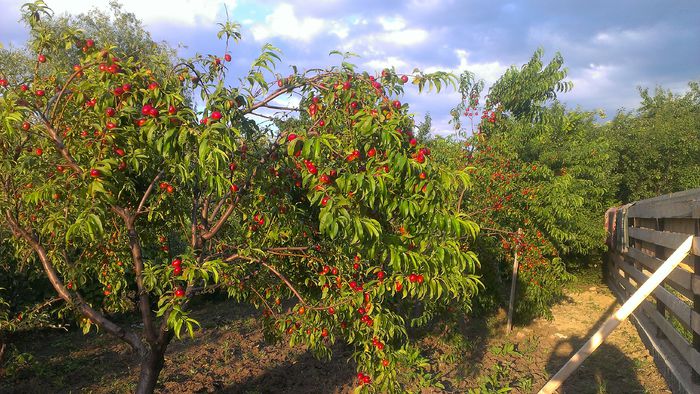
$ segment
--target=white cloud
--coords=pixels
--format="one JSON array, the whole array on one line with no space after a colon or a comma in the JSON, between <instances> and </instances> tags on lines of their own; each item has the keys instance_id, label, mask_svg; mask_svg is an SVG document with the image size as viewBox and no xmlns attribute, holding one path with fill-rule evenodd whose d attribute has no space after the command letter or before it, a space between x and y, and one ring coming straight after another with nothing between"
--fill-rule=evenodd
<instances>
[{"instance_id":1,"label":"white cloud","mask_svg":"<svg viewBox=\"0 0 700 394\"><path fill-rule=\"evenodd\" d=\"M487 85L496 82L501 77L508 67L498 61L481 63L475 63L469 62L469 52L463 49L455 49L454 52L460 63L455 67L450 69L445 67L435 66L426 67L425 72L446 71L450 71L458 74L465 70L475 73L477 78L484 79Z\"/></svg>"},{"instance_id":2,"label":"white cloud","mask_svg":"<svg viewBox=\"0 0 700 394\"><path fill-rule=\"evenodd\" d=\"M625 46L632 45L637 46L644 45L648 45L653 42L657 41L662 37L668 36L668 31L662 26L655 26L632 29L619 29L602 31L596 34L593 41L596 43L607 45Z\"/></svg>"},{"instance_id":3,"label":"white cloud","mask_svg":"<svg viewBox=\"0 0 700 394\"><path fill-rule=\"evenodd\" d=\"M414 28L412 29L406 29L376 33L365 34L344 42L342 49L357 53L364 57L373 57L384 56L387 48L407 47L416 45L426 41L429 35L427 31L422 29Z\"/></svg>"},{"instance_id":4,"label":"white cloud","mask_svg":"<svg viewBox=\"0 0 700 394\"><path fill-rule=\"evenodd\" d=\"M406 22L403 18L399 17L380 17L378 20L382 27L386 31L392 31L401 30L406 27Z\"/></svg>"},{"instance_id":5,"label":"white cloud","mask_svg":"<svg viewBox=\"0 0 700 394\"><path fill-rule=\"evenodd\" d=\"M415 29L403 29L389 32L379 35L378 39L388 44L392 44L400 46L410 46L424 42L428 37L428 33L426 30L414 28Z\"/></svg>"},{"instance_id":6,"label":"white cloud","mask_svg":"<svg viewBox=\"0 0 700 394\"><path fill-rule=\"evenodd\" d=\"M236 0L158 0L120 0L124 10L133 13L146 24L159 23L165 22L175 24L193 25L202 24L210 24L218 20L219 11L223 9L224 4L228 9L229 13L236 7ZM109 0L95 0L91 1L77 0L61 0L63 1L50 2L49 6L57 13L67 12L73 14L89 12L93 7L105 10L109 9Z\"/></svg>"},{"instance_id":7,"label":"white cloud","mask_svg":"<svg viewBox=\"0 0 700 394\"><path fill-rule=\"evenodd\" d=\"M330 32L334 34L340 38L343 39L347 38L349 34L349 28L346 24L336 21L332 21L330 24Z\"/></svg>"},{"instance_id":8,"label":"white cloud","mask_svg":"<svg viewBox=\"0 0 700 394\"><path fill-rule=\"evenodd\" d=\"M327 22L322 19L310 17L298 18L292 5L283 3L275 8L272 13L266 16L263 23L254 24L251 28L254 38L259 41L268 39L272 37L282 37L302 41L308 43L316 36L324 31L329 31L341 38L346 38L349 32L346 26L340 22Z\"/></svg>"},{"instance_id":9,"label":"white cloud","mask_svg":"<svg viewBox=\"0 0 700 394\"><path fill-rule=\"evenodd\" d=\"M363 65L370 70L379 70L393 66L400 70L408 67L408 64L404 61L397 57L391 56L383 59L375 59L365 62Z\"/></svg>"}]
</instances>

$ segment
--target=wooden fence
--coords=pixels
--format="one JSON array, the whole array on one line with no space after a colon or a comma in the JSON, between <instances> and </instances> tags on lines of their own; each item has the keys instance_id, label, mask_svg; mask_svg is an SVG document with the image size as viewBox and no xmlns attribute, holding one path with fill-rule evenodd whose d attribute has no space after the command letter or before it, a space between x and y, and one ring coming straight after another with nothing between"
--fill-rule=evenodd
<instances>
[{"instance_id":1,"label":"wooden fence","mask_svg":"<svg viewBox=\"0 0 700 394\"><path fill-rule=\"evenodd\" d=\"M642 304L634 314L633 319L643 340L653 355L657 365L674 392L700 393L700 188L635 202L621 207L610 208L606 213L606 227L608 235L609 256L606 275L608 282L619 297L626 300L691 233L694 237L691 253Z\"/></svg>"}]
</instances>

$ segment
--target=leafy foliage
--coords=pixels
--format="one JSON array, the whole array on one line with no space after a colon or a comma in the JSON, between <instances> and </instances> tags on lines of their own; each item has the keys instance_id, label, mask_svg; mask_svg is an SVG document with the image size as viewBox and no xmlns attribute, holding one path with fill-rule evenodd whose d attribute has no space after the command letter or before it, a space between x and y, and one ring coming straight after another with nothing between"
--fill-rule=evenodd
<instances>
[{"instance_id":1,"label":"leafy foliage","mask_svg":"<svg viewBox=\"0 0 700 394\"><path fill-rule=\"evenodd\" d=\"M700 88L697 82L690 82L686 94L675 94L660 87L656 89L653 95L646 89L640 89L641 99L640 108L635 112L621 112L601 131L606 139L610 140L616 152L614 174L618 175L619 189L616 198L625 203L668 193L690 189L700 186L700 146L697 142L700 138Z\"/></svg>"},{"instance_id":2,"label":"leafy foliage","mask_svg":"<svg viewBox=\"0 0 700 394\"><path fill-rule=\"evenodd\" d=\"M117 18L127 18L137 32L120 40L88 38L69 18L54 22L42 1L26 5L25 20L32 30L28 47L37 60L30 65L19 61L0 89L0 211L5 231L11 232L19 254L35 254L34 266L47 277L58 296L76 313L85 333L95 326L128 342L142 357L142 367L157 375L170 339L197 330L190 300L210 292L223 292L235 300L259 306L268 333L328 356L332 344L340 340L355 346L361 387L371 391L397 391L407 383L406 368L421 375L422 360L407 343L408 306L419 303L425 312L412 323L425 324L433 308L450 301L468 307L480 284L475 272L479 262L467 244L480 231L475 222L446 202L471 184L467 172L433 164L431 151L417 142L407 104L399 102L406 80L387 68L378 76L355 72L354 66L344 60L339 67L293 73L286 77L273 73L280 51L267 44L235 87L225 84L227 58L202 54L174 65L167 50L157 51L140 27L115 7ZM438 91L456 82L450 74L415 71L410 77L418 90ZM140 313L144 328L139 334L110 320L109 314L133 311ZM241 38L234 23L225 23L219 35L228 44ZM152 391L156 380L140 381L138 392ZM299 109L283 104L290 94L301 100Z\"/></svg>"},{"instance_id":3,"label":"leafy foliage","mask_svg":"<svg viewBox=\"0 0 700 394\"><path fill-rule=\"evenodd\" d=\"M557 93L569 90L572 84L564 79L566 74L561 56L557 54L545 67L542 61L543 51L538 50L529 62L519 69L512 67L489 89L486 104L480 109L478 105L482 85L471 76L461 78L467 82L462 87L464 102L454 110L464 110L460 115L480 122L477 131L462 142L453 141L451 155L441 154L452 167L466 166L472 175L474 186L465 192L458 205L468 207L468 212L492 238L482 236L478 243L479 253L484 264L482 271L488 291L479 298L483 306L488 307L504 303L499 290L506 286L514 253L520 256L519 296L517 306L518 315L522 320L549 314L549 306L563 295L561 284L571 277L564 266L573 265L577 256L596 254L603 244L602 212L613 203L614 183L609 181L614 154L610 142L600 135L592 113L567 110L555 100Z\"/></svg>"}]
</instances>

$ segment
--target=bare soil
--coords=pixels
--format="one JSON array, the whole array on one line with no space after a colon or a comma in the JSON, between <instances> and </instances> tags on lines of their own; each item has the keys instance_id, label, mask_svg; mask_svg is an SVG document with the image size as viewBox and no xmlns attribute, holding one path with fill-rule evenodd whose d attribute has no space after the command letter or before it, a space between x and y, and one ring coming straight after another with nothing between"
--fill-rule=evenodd
<instances>
[{"instance_id":1,"label":"bare soil","mask_svg":"<svg viewBox=\"0 0 700 394\"><path fill-rule=\"evenodd\" d=\"M416 338L431 363L429 368L445 388L418 388L423 393L453 392L493 393L510 387L515 394L537 392L618 305L606 286L598 284L569 292L569 298L553 309L554 320L538 320L527 326L517 327L509 334L505 333L503 313L483 319L458 320L454 323L439 323ZM351 393L355 387L355 367L349 347L336 345L331 361L318 361L302 347L289 348L286 344L269 344L265 342L256 319L258 311L225 301L206 305L198 314L202 327L194 339L175 340L169 348L157 391L164 393ZM0 377L0 393L126 393L134 390L139 368L127 346L106 335L93 333L85 336L78 332L54 332L33 333L15 342L16 349ZM591 393L671 393L630 322L624 322L565 384L560 393L582 394Z\"/></svg>"}]
</instances>

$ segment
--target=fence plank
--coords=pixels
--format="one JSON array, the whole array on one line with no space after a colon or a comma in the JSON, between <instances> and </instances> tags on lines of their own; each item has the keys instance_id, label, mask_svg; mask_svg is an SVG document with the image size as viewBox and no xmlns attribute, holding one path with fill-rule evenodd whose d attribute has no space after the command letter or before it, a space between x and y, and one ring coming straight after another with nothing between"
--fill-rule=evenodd
<instances>
[{"instance_id":1,"label":"fence plank","mask_svg":"<svg viewBox=\"0 0 700 394\"><path fill-rule=\"evenodd\" d=\"M676 249L687 238L689 234L666 232L657 231L649 229L643 228L629 227L629 236L633 238L669 248L672 249ZM693 244L691 248L691 254L698 256L700 256L700 237L696 236L693 239Z\"/></svg>"},{"instance_id":2,"label":"fence plank","mask_svg":"<svg viewBox=\"0 0 700 394\"><path fill-rule=\"evenodd\" d=\"M646 315L650 317L654 322L662 331L666 337L696 372L700 373L700 352L694 349L691 344L687 342L683 336L662 316L656 311L651 303L641 305Z\"/></svg>"},{"instance_id":3,"label":"fence plank","mask_svg":"<svg viewBox=\"0 0 700 394\"><path fill-rule=\"evenodd\" d=\"M692 283L693 275L692 273L681 268L676 268L669 276L667 279L670 285L682 294L690 299L693 299L693 294ZM649 271L654 272L664 261L649 255L636 248L630 247L627 254L631 258L637 261L650 270Z\"/></svg>"},{"instance_id":4,"label":"fence plank","mask_svg":"<svg viewBox=\"0 0 700 394\"><path fill-rule=\"evenodd\" d=\"M672 312L685 327L698 333L700 333L700 314L692 310L690 306L670 293L667 289L660 286L653 291L653 293L657 298L657 302L659 301L665 305L668 310ZM619 266L638 283L644 283L648 278L648 276L641 272L635 269L632 265L627 263Z\"/></svg>"},{"instance_id":5,"label":"fence plank","mask_svg":"<svg viewBox=\"0 0 700 394\"><path fill-rule=\"evenodd\" d=\"M628 213L630 217L665 218L677 218L682 217L695 219L700 218L700 188L673 193L635 202L629 209Z\"/></svg>"},{"instance_id":6,"label":"fence plank","mask_svg":"<svg viewBox=\"0 0 700 394\"><path fill-rule=\"evenodd\" d=\"M631 207L628 212L629 217L642 218L700 218L700 200L697 198L680 199L647 204L636 204Z\"/></svg>"},{"instance_id":7,"label":"fence plank","mask_svg":"<svg viewBox=\"0 0 700 394\"><path fill-rule=\"evenodd\" d=\"M660 329L671 344L678 352L690 365L696 372L700 372L700 352L694 349L691 345L668 321L664 316L660 315L651 302L646 300L641 303L641 309L654 323ZM618 283L622 284L624 287L634 289L635 287L626 279L615 272Z\"/></svg>"}]
</instances>

